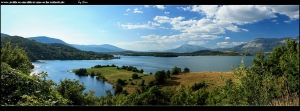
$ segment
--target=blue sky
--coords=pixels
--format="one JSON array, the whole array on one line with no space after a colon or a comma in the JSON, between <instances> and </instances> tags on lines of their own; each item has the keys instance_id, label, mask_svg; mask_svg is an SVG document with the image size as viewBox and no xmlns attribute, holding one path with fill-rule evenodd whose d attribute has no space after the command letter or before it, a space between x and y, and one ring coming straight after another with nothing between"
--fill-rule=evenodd
<instances>
[{"instance_id":1,"label":"blue sky","mask_svg":"<svg viewBox=\"0 0 300 111\"><path fill-rule=\"evenodd\" d=\"M25 37L46 36L59 39L71 44L82 44L84 45L95 44L99 45L104 44L110 44L124 49L141 51L154 50L165 50L175 48L183 44L189 44L198 45L210 48L231 47L248 42L256 38L271 38L294 37L299 36L299 5L244 5L189 5L53 5L55 6L47 5L1 5L1 33L5 33L11 35L17 35Z\"/></svg>"}]
</instances>

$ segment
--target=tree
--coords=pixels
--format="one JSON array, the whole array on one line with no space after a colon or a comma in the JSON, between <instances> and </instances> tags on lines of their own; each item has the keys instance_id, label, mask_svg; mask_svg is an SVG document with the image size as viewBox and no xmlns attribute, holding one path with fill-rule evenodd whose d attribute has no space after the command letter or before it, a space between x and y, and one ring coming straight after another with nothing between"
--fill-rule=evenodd
<instances>
[{"instance_id":1,"label":"tree","mask_svg":"<svg viewBox=\"0 0 300 111\"><path fill-rule=\"evenodd\" d=\"M164 70L160 71L157 71L155 74L155 80L157 84L163 84L166 80L167 76L166 78L166 74Z\"/></svg>"},{"instance_id":2,"label":"tree","mask_svg":"<svg viewBox=\"0 0 300 111\"><path fill-rule=\"evenodd\" d=\"M138 74L134 73L133 75L132 73L132 78L134 79L138 79L138 77L139 79Z\"/></svg>"},{"instance_id":3,"label":"tree","mask_svg":"<svg viewBox=\"0 0 300 111\"><path fill-rule=\"evenodd\" d=\"M124 90L123 89L121 84L116 84L114 94L115 92L115 95L120 93Z\"/></svg>"},{"instance_id":4,"label":"tree","mask_svg":"<svg viewBox=\"0 0 300 111\"><path fill-rule=\"evenodd\" d=\"M186 67L185 67L183 72L185 73L189 73L190 71L190 69Z\"/></svg>"},{"instance_id":5,"label":"tree","mask_svg":"<svg viewBox=\"0 0 300 111\"><path fill-rule=\"evenodd\" d=\"M181 73L181 68L180 68L176 66L175 65L172 69L172 73L171 71L172 75L175 75Z\"/></svg>"},{"instance_id":6,"label":"tree","mask_svg":"<svg viewBox=\"0 0 300 111\"><path fill-rule=\"evenodd\" d=\"M142 69L138 72L143 73L145 71Z\"/></svg>"},{"instance_id":7,"label":"tree","mask_svg":"<svg viewBox=\"0 0 300 111\"><path fill-rule=\"evenodd\" d=\"M91 74L92 77L96 76L95 75L94 71L92 71Z\"/></svg>"},{"instance_id":8,"label":"tree","mask_svg":"<svg viewBox=\"0 0 300 111\"><path fill-rule=\"evenodd\" d=\"M171 74L170 70L167 70L166 73L167 78L170 78Z\"/></svg>"},{"instance_id":9,"label":"tree","mask_svg":"<svg viewBox=\"0 0 300 111\"><path fill-rule=\"evenodd\" d=\"M85 68L81 68L77 70L76 69L75 74L80 75L87 75L87 70Z\"/></svg>"},{"instance_id":10,"label":"tree","mask_svg":"<svg viewBox=\"0 0 300 111\"><path fill-rule=\"evenodd\" d=\"M57 91L65 98L69 99L71 101L67 104L72 105L83 105L83 92L85 89L85 87L83 83L81 84L79 84L79 81L74 79L75 80L65 79L64 80L60 80L60 84L56 87Z\"/></svg>"},{"instance_id":11,"label":"tree","mask_svg":"<svg viewBox=\"0 0 300 111\"><path fill-rule=\"evenodd\" d=\"M10 41L9 43L8 41L5 46L2 48L1 49L1 62L4 62L11 66L10 67L21 71L26 74L29 74L34 67L30 61L30 60L25 52L26 51L22 49L17 46L15 46L13 50L12 50Z\"/></svg>"}]
</instances>

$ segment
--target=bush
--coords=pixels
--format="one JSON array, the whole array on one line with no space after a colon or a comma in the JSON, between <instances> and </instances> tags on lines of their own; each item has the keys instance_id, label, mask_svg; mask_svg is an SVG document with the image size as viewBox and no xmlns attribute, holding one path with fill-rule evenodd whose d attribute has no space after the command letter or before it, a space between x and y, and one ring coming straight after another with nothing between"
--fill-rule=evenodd
<instances>
[{"instance_id":1,"label":"bush","mask_svg":"<svg viewBox=\"0 0 300 111\"><path fill-rule=\"evenodd\" d=\"M101 65L96 65L92 68L101 68Z\"/></svg>"},{"instance_id":2,"label":"bush","mask_svg":"<svg viewBox=\"0 0 300 111\"><path fill-rule=\"evenodd\" d=\"M145 71L142 69L138 72L143 73Z\"/></svg>"},{"instance_id":3,"label":"bush","mask_svg":"<svg viewBox=\"0 0 300 111\"><path fill-rule=\"evenodd\" d=\"M114 91L115 95L120 93L124 90L123 89L122 85L117 83Z\"/></svg>"},{"instance_id":4,"label":"bush","mask_svg":"<svg viewBox=\"0 0 300 111\"><path fill-rule=\"evenodd\" d=\"M172 73L171 71L172 75L175 75L181 73L181 68L180 68L176 66L175 65L172 69Z\"/></svg>"},{"instance_id":5,"label":"bush","mask_svg":"<svg viewBox=\"0 0 300 111\"><path fill-rule=\"evenodd\" d=\"M145 86L145 83L144 85L145 81L144 78L141 82L140 86Z\"/></svg>"},{"instance_id":6,"label":"bush","mask_svg":"<svg viewBox=\"0 0 300 111\"><path fill-rule=\"evenodd\" d=\"M156 84L155 80L153 80L149 82L148 86L151 87L156 85Z\"/></svg>"},{"instance_id":7,"label":"bush","mask_svg":"<svg viewBox=\"0 0 300 111\"><path fill-rule=\"evenodd\" d=\"M190 71L190 69L186 67L185 67L183 72L185 73L189 73Z\"/></svg>"},{"instance_id":8,"label":"bush","mask_svg":"<svg viewBox=\"0 0 300 111\"><path fill-rule=\"evenodd\" d=\"M95 75L94 71L92 71L91 74L92 77L96 76Z\"/></svg>"},{"instance_id":9,"label":"bush","mask_svg":"<svg viewBox=\"0 0 300 111\"><path fill-rule=\"evenodd\" d=\"M75 74L80 75L87 75L87 70L85 68L81 68L77 70L76 69Z\"/></svg>"},{"instance_id":10,"label":"bush","mask_svg":"<svg viewBox=\"0 0 300 111\"><path fill-rule=\"evenodd\" d=\"M157 71L155 74L155 80L157 84L163 84L166 80L167 76L166 78L166 74L164 70L160 71Z\"/></svg>"},{"instance_id":11,"label":"bush","mask_svg":"<svg viewBox=\"0 0 300 111\"><path fill-rule=\"evenodd\" d=\"M129 84L134 85L136 85L132 82Z\"/></svg>"},{"instance_id":12,"label":"bush","mask_svg":"<svg viewBox=\"0 0 300 111\"><path fill-rule=\"evenodd\" d=\"M207 86L205 82L206 81L203 81L199 83L195 83L191 88L194 92L195 91L201 88L203 88Z\"/></svg>"},{"instance_id":13,"label":"bush","mask_svg":"<svg viewBox=\"0 0 300 111\"><path fill-rule=\"evenodd\" d=\"M138 74L134 73L133 75L132 73L132 78L134 79L138 79L139 78Z\"/></svg>"},{"instance_id":14,"label":"bush","mask_svg":"<svg viewBox=\"0 0 300 111\"><path fill-rule=\"evenodd\" d=\"M171 75L170 70L167 70L166 73L167 78L170 78Z\"/></svg>"},{"instance_id":15,"label":"bush","mask_svg":"<svg viewBox=\"0 0 300 111\"><path fill-rule=\"evenodd\" d=\"M127 84L126 83L125 81L121 79L117 79L117 84L119 84L123 86Z\"/></svg>"}]
</instances>

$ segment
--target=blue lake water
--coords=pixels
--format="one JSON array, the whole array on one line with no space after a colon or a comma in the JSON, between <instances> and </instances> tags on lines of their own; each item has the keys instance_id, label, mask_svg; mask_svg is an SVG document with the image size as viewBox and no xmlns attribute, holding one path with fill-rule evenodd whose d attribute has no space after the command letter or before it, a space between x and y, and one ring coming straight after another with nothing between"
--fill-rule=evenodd
<instances>
[{"instance_id":1,"label":"blue lake water","mask_svg":"<svg viewBox=\"0 0 300 111\"><path fill-rule=\"evenodd\" d=\"M96 90L95 96L105 95L106 90L111 90L113 93L112 85L105 82L99 81L89 76L78 76L73 73L67 72L74 69L83 68L89 68L98 64L103 65L109 65L114 64L117 66L123 66L123 65L136 67L139 69L143 69L145 74L149 74L151 71L153 74L157 71L162 70L171 70L174 66L178 66L182 69L185 67L189 68L191 72L214 71L222 71L220 72L230 71L230 67L233 66L235 67L242 62L241 61L244 57L244 62L246 66L250 66L253 58L257 58L254 56L190 56L168 57L163 57L141 56L121 56L121 59L105 60L43 60L32 63L35 67L32 72L35 73L43 71L47 73L50 80L51 78L54 82L59 83L60 79L66 79L64 78L74 79L78 80L86 86L86 91L91 90Z\"/></svg>"}]
</instances>

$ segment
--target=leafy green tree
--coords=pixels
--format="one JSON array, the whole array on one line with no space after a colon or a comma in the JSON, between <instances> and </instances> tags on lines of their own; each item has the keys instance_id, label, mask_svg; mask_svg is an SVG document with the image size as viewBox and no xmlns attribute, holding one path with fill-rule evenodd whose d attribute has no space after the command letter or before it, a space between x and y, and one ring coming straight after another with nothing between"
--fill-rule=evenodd
<instances>
[{"instance_id":1,"label":"leafy green tree","mask_svg":"<svg viewBox=\"0 0 300 111\"><path fill-rule=\"evenodd\" d=\"M95 75L94 71L92 71L91 74L92 77L96 76Z\"/></svg>"},{"instance_id":2,"label":"leafy green tree","mask_svg":"<svg viewBox=\"0 0 300 111\"><path fill-rule=\"evenodd\" d=\"M174 75L181 73L181 68L180 68L176 66L175 65L172 69L172 70L171 74Z\"/></svg>"},{"instance_id":3,"label":"leafy green tree","mask_svg":"<svg viewBox=\"0 0 300 111\"><path fill-rule=\"evenodd\" d=\"M145 71L142 69L138 72L143 73Z\"/></svg>"},{"instance_id":4,"label":"leafy green tree","mask_svg":"<svg viewBox=\"0 0 300 111\"><path fill-rule=\"evenodd\" d=\"M126 85L126 82L125 81L121 79L117 79L117 83L115 84L120 84L122 86Z\"/></svg>"},{"instance_id":5,"label":"leafy green tree","mask_svg":"<svg viewBox=\"0 0 300 111\"><path fill-rule=\"evenodd\" d=\"M139 78L138 74L134 73L133 75L132 73L132 79L138 79Z\"/></svg>"},{"instance_id":6,"label":"leafy green tree","mask_svg":"<svg viewBox=\"0 0 300 111\"><path fill-rule=\"evenodd\" d=\"M75 70L75 74L80 75L84 75L82 76L88 75L87 70L85 68L81 68L77 70Z\"/></svg>"},{"instance_id":7,"label":"leafy green tree","mask_svg":"<svg viewBox=\"0 0 300 111\"><path fill-rule=\"evenodd\" d=\"M70 105L84 105L83 101L84 99L83 92L85 89L85 87L83 83L81 84L79 84L79 81L74 79L75 80L65 79L64 80L60 80L60 85L59 83L57 87L56 88L57 90L63 97L69 99L67 100L71 100L67 103Z\"/></svg>"},{"instance_id":8,"label":"leafy green tree","mask_svg":"<svg viewBox=\"0 0 300 111\"><path fill-rule=\"evenodd\" d=\"M186 67L185 67L183 72L185 73L189 73L190 71L190 69Z\"/></svg>"},{"instance_id":9,"label":"leafy green tree","mask_svg":"<svg viewBox=\"0 0 300 111\"><path fill-rule=\"evenodd\" d=\"M114 89L115 95L121 93L123 90L123 88L121 84L117 83L115 87L115 91Z\"/></svg>"},{"instance_id":10,"label":"leafy green tree","mask_svg":"<svg viewBox=\"0 0 300 111\"><path fill-rule=\"evenodd\" d=\"M162 84L166 82L166 77L167 79L166 74L164 70L160 71L157 71L155 74L155 80L157 84Z\"/></svg>"},{"instance_id":11,"label":"leafy green tree","mask_svg":"<svg viewBox=\"0 0 300 111\"><path fill-rule=\"evenodd\" d=\"M7 42L5 46L2 48L1 49L1 62L4 62L11 66L10 67L21 71L26 74L29 74L34 67L33 66L24 50L16 46L12 49L11 47L11 43L9 42Z\"/></svg>"}]
</instances>

